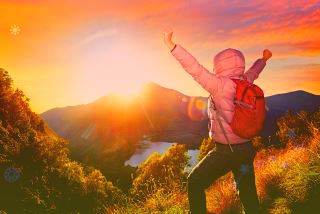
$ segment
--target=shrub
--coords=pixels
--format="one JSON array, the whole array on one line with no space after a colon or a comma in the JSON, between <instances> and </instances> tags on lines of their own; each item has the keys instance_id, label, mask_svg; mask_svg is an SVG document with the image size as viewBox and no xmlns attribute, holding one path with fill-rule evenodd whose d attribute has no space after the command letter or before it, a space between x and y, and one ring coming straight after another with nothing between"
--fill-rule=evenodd
<instances>
[{"instance_id":1,"label":"shrub","mask_svg":"<svg viewBox=\"0 0 320 214\"><path fill-rule=\"evenodd\" d=\"M109 182L106 179L99 170L94 169L83 166L77 162L70 160L66 141L60 138L46 126L42 119L29 108L29 99L25 96L21 90L13 88L11 79L5 70L0 68L0 174L6 174L6 177L1 176L0 183L0 187L1 209L9 213L75 213L79 212L84 213L102 213L108 206L112 206L122 200L122 193Z\"/></svg>"},{"instance_id":2,"label":"shrub","mask_svg":"<svg viewBox=\"0 0 320 214\"><path fill-rule=\"evenodd\" d=\"M204 139L203 140L200 146L198 158L199 162L203 157L205 157L207 153L211 150L215 148L215 144L214 140L209 137L210 138Z\"/></svg>"},{"instance_id":3,"label":"shrub","mask_svg":"<svg viewBox=\"0 0 320 214\"><path fill-rule=\"evenodd\" d=\"M144 200L149 195L151 195L157 192L161 189L167 193L177 189L181 189L185 187L187 173L183 171L188 165L189 158L186 154L187 150L185 145L174 144L165 154L161 156L157 153L152 154L149 158L140 165L137 171L137 175L133 182L133 186L130 191L132 195L140 200Z\"/></svg>"}]
</instances>

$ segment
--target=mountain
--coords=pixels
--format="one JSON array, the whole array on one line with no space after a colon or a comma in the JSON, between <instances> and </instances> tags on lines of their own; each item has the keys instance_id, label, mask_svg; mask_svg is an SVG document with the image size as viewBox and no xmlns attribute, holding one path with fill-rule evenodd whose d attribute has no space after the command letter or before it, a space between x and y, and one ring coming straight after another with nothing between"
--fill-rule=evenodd
<instances>
[{"instance_id":1,"label":"mountain","mask_svg":"<svg viewBox=\"0 0 320 214\"><path fill-rule=\"evenodd\" d=\"M114 95L106 96L86 105L60 108L56 108L43 113L42 117L50 126L54 130L61 136L70 141L72 145L77 146L90 143L99 144L99 142L107 142L116 135L133 137L134 140L142 138L144 136L156 141L178 141L184 143L191 143L204 137L207 131L206 97L191 97L174 90L165 88L154 83L150 83L145 85L140 96L135 98L132 102L127 103L119 97ZM264 136L270 135L274 132L276 119L290 109L297 112L302 110L309 111L314 111L318 109L320 105L320 96L299 90L287 93L274 95L265 98L268 106L267 119L263 133Z\"/></svg>"},{"instance_id":2,"label":"mountain","mask_svg":"<svg viewBox=\"0 0 320 214\"><path fill-rule=\"evenodd\" d=\"M168 142L177 142L187 144L189 149L198 148L202 139L208 135L207 124L208 120L207 115L207 106L205 97L195 97L187 96L177 91L165 88L154 83L150 83L145 85L140 95L129 102L118 96L114 95L105 96L89 104L62 108L56 108L43 113L41 116L57 134L71 142L69 146L72 152L74 158L90 165L93 165L109 175L108 178L115 179L118 169L122 167L125 161L129 159L137 149L139 140L146 139L157 142L163 141ZM320 96L303 91L292 92L270 96L266 98L267 105L269 109L267 113L267 118L262 135L265 139L270 135L274 134L276 130L276 119L281 116L290 109L294 111L313 111L320 107Z\"/></svg>"},{"instance_id":3,"label":"mountain","mask_svg":"<svg viewBox=\"0 0 320 214\"><path fill-rule=\"evenodd\" d=\"M131 102L127 102L120 97L115 95L106 96L86 105L82 105L76 106L52 109L43 113L42 117L58 134L71 142L71 146L76 145L101 144L105 144L117 136L129 138L133 140L140 139L144 136L153 140L164 141L179 141L183 143L192 143L193 139L188 139L191 137L198 140L207 132L206 99L202 97L190 97L174 90L164 88L154 83L150 83L145 85L140 95L132 100Z\"/></svg>"},{"instance_id":4,"label":"mountain","mask_svg":"<svg viewBox=\"0 0 320 214\"><path fill-rule=\"evenodd\" d=\"M320 104L320 95L315 95L311 93L301 90L297 90L299 91L294 91L292 92L274 95L267 97L267 103L272 109L285 110L285 111L289 109L296 111L300 111L302 110L309 111L313 111L318 110L318 108Z\"/></svg>"},{"instance_id":5,"label":"mountain","mask_svg":"<svg viewBox=\"0 0 320 214\"><path fill-rule=\"evenodd\" d=\"M55 108L43 113L41 116L57 134L70 142L69 147L73 158L87 165L91 165L101 170L108 179L114 182L124 190L128 188L130 174L134 170L124 164L135 152L140 145L139 141L144 138L154 141L173 141L186 144L194 148L198 147L203 137L207 135L207 123L205 98L201 97L190 97L171 89L167 89L153 83L150 83L145 85L139 95L130 101L115 95L108 95L86 105L72 106L61 108Z\"/></svg>"},{"instance_id":6,"label":"mountain","mask_svg":"<svg viewBox=\"0 0 320 214\"><path fill-rule=\"evenodd\" d=\"M320 106L320 95L315 95L311 93L300 90L287 93L273 95L266 98L266 102L268 107L267 115L264 128L261 134L263 138L270 135L274 135L277 128L276 121L279 117L283 115L289 110L291 110L295 112L304 111L312 112L318 110Z\"/></svg>"},{"instance_id":7,"label":"mountain","mask_svg":"<svg viewBox=\"0 0 320 214\"><path fill-rule=\"evenodd\" d=\"M119 196L122 195L121 191L105 178L100 171L70 159L69 155L70 151L67 147L68 142L56 135L39 116L32 111L29 105L29 100L22 91L13 87L12 80L8 72L0 67L0 171L1 175L0 184L0 213L106 213L105 208L119 203Z\"/></svg>"}]
</instances>

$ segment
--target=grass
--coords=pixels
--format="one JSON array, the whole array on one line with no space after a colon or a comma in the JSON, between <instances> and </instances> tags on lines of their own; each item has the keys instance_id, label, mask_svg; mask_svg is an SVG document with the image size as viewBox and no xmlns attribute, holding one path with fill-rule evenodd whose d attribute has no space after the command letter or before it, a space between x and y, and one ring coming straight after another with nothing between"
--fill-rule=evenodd
<instances>
[{"instance_id":1,"label":"grass","mask_svg":"<svg viewBox=\"0 0 320 214\"><path fill-rule=\"evenodd\" d=\"M257 193L264 213L277 214L283 214L300 213L304 214L320 212L320 132L313 123L305 122L308 126L307 133L295 129L299 135L290 138L283 136L286 132L284 127L280 127L279 138L283 140L283 146L280 148L264 148L260 146L256 156L254 164L255 168ZM188 203L186 187L180 188L175 188L168 192L161 189L147 196L145 201L137 202L130 201L126 206L114 208L111 213L188 213ZM237 191L235 187L232 174L229 173L219 179L208 188L206 192L208 213L230 213L239 214L244 213L242 205ZM317 118L319 118L320 113L317 111ZM304 126L300 129L307 129Z\"/></svg>"},{"instance_id":2,"label":"grass","mask_svg":"<svg viewBox=\"0 0 320 214\"><path fill-rule=\"evenodd\" d=\"M136 202L130 201L126 206L113 208L108 210L106 214L114 214L112 213L123 214L131 213L140 214L152 213L177 214L181 214L188 213L187 196L185 192L180 192L176 191L169 194L161 190L160 190L153 194L149 196L146 201Z\"/></svg>"}]
</instances>

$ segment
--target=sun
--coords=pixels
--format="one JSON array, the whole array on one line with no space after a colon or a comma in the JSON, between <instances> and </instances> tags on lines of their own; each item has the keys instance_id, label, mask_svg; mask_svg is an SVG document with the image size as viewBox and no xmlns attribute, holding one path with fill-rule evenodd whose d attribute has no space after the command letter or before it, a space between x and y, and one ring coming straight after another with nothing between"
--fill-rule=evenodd
<instances>
[{"instance_id":1,"label":"sun","mask_svg":"<svg viewBox=\"0 0 320 214\"><path fill-rule=\"evenodd\" d=\"M119 85L119 87L115 87L110 90L112 94L118 95L119 96L128 101L129 101L137 97L141 92L143 87L143 83L136 83L132 82L131 84Z\"/></svg>"}]
</instances>

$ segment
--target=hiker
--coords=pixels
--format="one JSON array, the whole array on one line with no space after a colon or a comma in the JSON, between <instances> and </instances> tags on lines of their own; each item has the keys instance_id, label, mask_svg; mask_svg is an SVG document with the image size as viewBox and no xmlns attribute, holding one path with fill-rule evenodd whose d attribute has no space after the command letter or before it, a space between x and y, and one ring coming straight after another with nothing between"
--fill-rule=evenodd
<instances>
[{"instance_id":1,"label":"hiker","mask_svg":"<svg viewBox=\"0 0 320 214\"><path fill-rule=\"evenodd\" d=\"M188 196L191 214L199 214L206 213L206 199L205 190L216 180L230 171L232 171L239 191L239 195L246 214L255 214L260 213L260 206L256 190L254 168L253 163L256 152L251 142L251 139L242 138L235 134L229 125L235 113L235 106L234 101L237 84L231 79L247 80L247 83L253 83L265 66L267 61L273 54L268 50L264 50L262 58L256 60L254 64L245 73L245 59L242 53L238 50L230 48L224 50L218 53L213 59L214 67L214 71L210 72L205 68L187 51L180 45L172 42L173 31L164 32L164 41L174 57L182 66L204 89L210 93L211 97L208 101L209 133L210 138L215 140L215 148L208 153L192 170L188 176ZM221 117L217 116L218 111Z\"/></svg>"}]
</instances>

